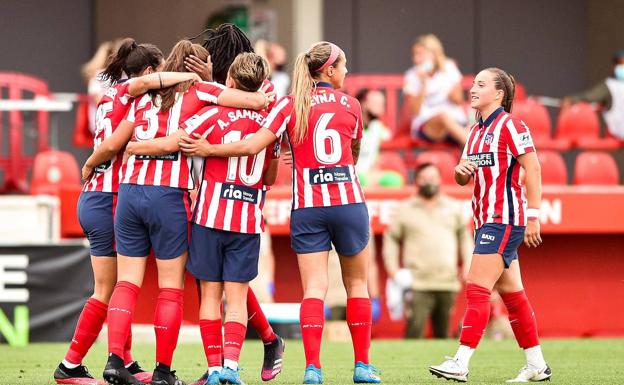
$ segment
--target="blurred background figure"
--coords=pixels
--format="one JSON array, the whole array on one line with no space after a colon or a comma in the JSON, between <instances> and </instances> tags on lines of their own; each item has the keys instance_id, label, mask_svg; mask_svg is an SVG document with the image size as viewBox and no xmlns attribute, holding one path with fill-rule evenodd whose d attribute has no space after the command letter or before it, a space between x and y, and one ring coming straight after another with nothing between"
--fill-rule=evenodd
<instances>
[{"instance_id":1,"label":"blurred background figure","mask_svg":"<svg viewBox=\"0 0 624 385\"><path fill-rule=\"evenodd\" d=\"M250 286L260 303L270 303L274 302L275 286L274 282L275 268L275 257L273 252L271 236L268 225L260 236L260 249L258 267L258 276L250 282Z\"/></svg>"},{"instance_id":2,"label":"blurred background figure","mask_svg":"<svg viewBox=\"0 0 624 385\"><path fill-rule=\"evenodd\" d=\"M405 297L406 326L405 338L422 338L425 322L431 316L434 338L448 338L449 319L456 295L460 288L470 263L473 243L459 201L440 193L441 176L438 168L430 163L423 163L416 168L415 179L418 194L400 204L383 237L383 259L390 279L394 279L400 269L399 256L403 257L402 266L410 271L412 278L411 290ZM458 263L461 258L461 271Z\"/></svg>"},{"instance_id":3,"label":"blurred background figure","mask_svg":"<svg viewBox=\"0 0 624 385\"><path fill-rule=\"evenodd\" d=\"M389 139L391 135L390 131L386 126L381 119L385 114L385 108L386 104L385 95L379 90L364 88L359 91L356 95L356 99L360 102L362 110L363 136L361 142L360 153L356 168L360 181L363 186L376 185L385 182L386 179L391 179L391 176L383 176L383 171L376 167L382 141Z\"/></svg>"},{"instance_id":4,"label":"blurred background figure","mask_svg":"<svg viewBox=\"0 0 624 385\"><path fill-rule=\"evenodd\" d=\"M285 68L287 63L287 53L283 46L278 43L264 40L258 40L254 46L254 51L258 54L264 57L268 61L270 69L270 74L269 79L273 84L278 98L287 95L290 91L290 77Z\"/></svg>"},{"instance_id":5,"label":"blurred background figure","mask_svg":"<svg viewBox=\"0 0 624 385\"><path fill-rule=\"evenodd\" d=\"M604 80L589 89L582 92L564 97L561 106L562 110L567 108L576 103L581 102L595 103L601 111L609 133L619 139L624 140L624 48L614 53L613 58L613 73Z\"/></svg>"},{"instance_id":6,"label":"blurred background figure","mask_svg":"<svg viewBox=\"0 0 624 385\"><path fill-rule=\"evenodd\" d=\"M412 137L435 143L444 142L455 143L461 146L465 143L467 132L464 127L467 123L467 117L462 105L464 100L460 82L462 76L454 61L446 57L443 46L438 37L432 34L418 36L412 46L412 53L413 67L405 72L404 91L409 110L412 116L411 129Z\"/></svg>"},{"instance_id":7,"label":"blurred background figure","mask_svg":"<svg viewBox=\"0 0 624 385\"><path fill-rule=\"evenodd\" d=\"M112 53L117 51L120 41L106 41L99 46L94 55L88 62L83 65L81 70L83 78L87 84L88 102L88 115L89 129L92 135L95 131L95 119L97 106L107 87L105 83L99 79L99 75L103 69L106 60Z\"/></svg>"}]
</instances>

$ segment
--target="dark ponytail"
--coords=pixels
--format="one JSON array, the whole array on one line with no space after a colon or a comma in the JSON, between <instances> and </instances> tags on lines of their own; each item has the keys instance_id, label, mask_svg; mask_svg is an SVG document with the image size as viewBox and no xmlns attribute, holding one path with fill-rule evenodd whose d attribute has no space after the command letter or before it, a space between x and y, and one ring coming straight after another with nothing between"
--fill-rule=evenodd
<instances>
[{"instance_id":1,"label":"dark ponytail","mask_svg":"<svg viewBox=\"0 0 624 385\"><path fill-rule=\"evenodd\" d=\"M131 38L126 38L121 41L118 51L110 55L106 62L104 71L100 75L101 79L112 84L118 82L122 78L124 73L129 77L133 77L139 75L148 67L157 68L163 60L163 54L157 47L151 44L137 44L135 40Z\"/></svg>"},{"instance_id":2,"label":"dark ponytail","mask_svg":"<svg viewBox=\"0 0 624 385\"><path fill-rule=\"evenodd\" d=\"M498 90L502 90L504 94L501 104L505 111L509 113L511 112L512 107L515 94L515 81L514 77L503 70L498 68L493 67L485 69L495 75L494 78L495 88Z\"/></svg>"}]
</instances>

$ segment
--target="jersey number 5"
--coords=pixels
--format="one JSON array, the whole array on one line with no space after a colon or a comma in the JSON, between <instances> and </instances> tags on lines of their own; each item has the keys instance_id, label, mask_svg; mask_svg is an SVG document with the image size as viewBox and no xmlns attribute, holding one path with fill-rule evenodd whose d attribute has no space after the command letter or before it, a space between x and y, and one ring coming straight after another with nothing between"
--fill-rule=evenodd
<instances>
[{"instance_id":1,"label":"jersey number 5","mask_svg":"<svg viewBox=\"0 0 624 385\"><path fill-rule=\"evenodd\" d=\"M232 182L236 180L237 173L242 182L246 185L251 186L257 184L262 177L262 172L265 161L266 149L264 149L259 153L252 157L252 166L248 167L249 156L237 157L228 157L227 181ZM223 136L222 141L225 144L239 141L253 136L253 132L243 137L241 131L231 131ZM248 169L252 170L248 174Z\"/></svg>"},{"instance_id":2,"label":"jersey number 5","mask_svg":"<svg viewBox=\"0 0 624 385\"><path fill-rule=\"evenodd\" d=\"M313 136L315 158L321 163L326 164L335 164L339 162L342 157L342 151L340 133L334 129L328 127L330 121L334 115L334 113L322 113L315 124Z\"/></svg>"}]
</instances>

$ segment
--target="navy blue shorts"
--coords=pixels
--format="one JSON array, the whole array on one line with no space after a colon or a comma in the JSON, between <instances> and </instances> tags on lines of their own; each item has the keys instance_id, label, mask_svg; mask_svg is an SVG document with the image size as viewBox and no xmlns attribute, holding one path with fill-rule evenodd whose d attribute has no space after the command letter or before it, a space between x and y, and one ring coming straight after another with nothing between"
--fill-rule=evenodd
<instances>
[{"instance_id":1,"label":"navy blue shorts","mask_svg":"<svg viewBox=\"0 0 624 385\"><path fill-rule=\"evenodd\" d=\"M367 206L363 203L324 207L303 208L292 211L290 224L291 236L291 245L294 251L299 254L311 253L331 250L333 244L339 255L352 256L363 250L368 245L370 228Z\"/></svg>"},{"instance_id":2,"label":"navy blue shorts","mask_svg":"<svg viewBox=\"0 0 624 385\"><path fill-rule=\"evenodd\" d=\"M81 192L77 207L78 219L85 235L89 241L90 247L90 254L93 256L116 256L115 248L114 221L116 194L108 192Z\"/></svg>"},{"instance_id":3,"label":"navy blue shorts","mask_svg":"<svg viewBox=\"0 0 624 385\"><path fill-rule=\"evenodd\" d=\"M517 250L524 240L525 226L516 226L492 223L487 223L475 231L475 254L498 254L502 255L506 268L508 268L513 260L518 258Z\"/></svg>"},{"instance_id":4,"label":"navy blue shorts","mask_svg":"<svg viewBox=\"0 0 624 385\"><path fill-rule=\"evenodd\" d=\"M129 184L120 184L115 219L115 233L117 250L120 255L135 257L146 257L152 248L157 259L173 259L181 255L188 250L188 229L190 214L190 197L188 191L176 188L160 186L149 186Z\"/></svg>"},{"instance_id":5,"label":"navy blue shorts","mask_svg":"<svg viewBox=\"0 0 624 385\"><path fill-rule=\"evenodd\" d=\"M196 278L203 281L220 282L249 282L258 275L258 263L260 248L260 234L248 234L214 229L193 223L191 227L191 238L187 270Z\"/></svg>"}]
</instances>

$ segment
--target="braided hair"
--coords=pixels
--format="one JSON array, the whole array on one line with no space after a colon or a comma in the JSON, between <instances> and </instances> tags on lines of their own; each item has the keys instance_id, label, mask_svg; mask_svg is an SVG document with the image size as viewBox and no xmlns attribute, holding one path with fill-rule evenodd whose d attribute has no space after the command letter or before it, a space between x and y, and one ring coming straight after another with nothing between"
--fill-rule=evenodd
<instances>
[{"instance_id":1,"label":"braided hair","mask_svg":"<svg viewBox=\"0 0 624 385\"><path fill-rule=\"evenodd\" d=\"M243 31L235 25L230 23L224 23L214 29L207 29L190 40L193 40L204 35L206 36L202 44L203 47L207 49L210 54L213 67L213 80L219 83L225 84L229 68L233 61L239 54L248 52L253 54L254 50L250 41Z\"/></svg>"}]
</instances>

